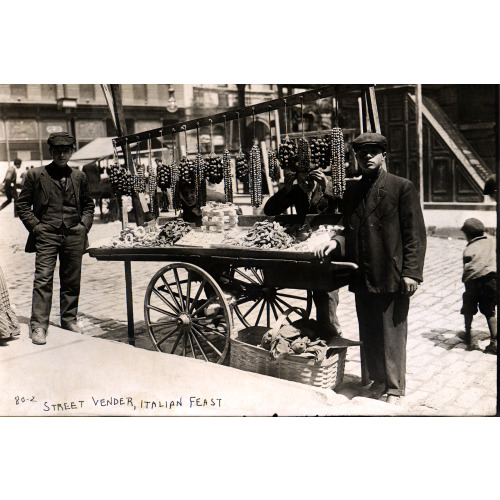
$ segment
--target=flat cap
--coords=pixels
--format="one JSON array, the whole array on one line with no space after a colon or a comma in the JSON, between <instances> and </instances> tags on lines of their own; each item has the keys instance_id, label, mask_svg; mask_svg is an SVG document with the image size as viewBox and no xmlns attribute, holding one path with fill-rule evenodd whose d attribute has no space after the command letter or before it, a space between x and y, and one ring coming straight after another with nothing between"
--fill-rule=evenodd
<instances>
[{"instance_id":1,"label":"flat cap","mask_svg":"<svg viewBox=\"0 0 500 500\"><path fill-rule=\"evenodd\" d=\"M387 148L387 139L382 135L377 133L371 132L366 132L358 136L352 143L353 148L356 152L362 148L366 146L377 146L383 148L384 152Z\"/></svg>"},{"instance_id":2,"label":"flat cap","mask_svg":"<svg viewBox=\"0 0 500 500\"><path fill-rule=\"evenodd\" d=\"M485 231L485 227L483 223L479 220L475 218L466 219L461 229L462 232L469 235L482 235Z\"/></svg>"},{"instance_id":3,"label":"flat cap","mask_svg":"<svg viewBox=\"0 0 500 500\"><path fill-rule=\"evenodd\" d=\"M22 160L18 158L17 157L14 161L14 165L20 165L22 164Z\"/></svg>"},{"instance_id":4,"label":"flat cap","mask_svg":"<svg viewBox=\"0 0 500 500\"><path fill-rule=\"evenodd\" d=\"M53 147L64 146L73 146L76 142L75 138L66 132L59 132L55 133L51 133L47 141L48 145Z\"/></svg>"}]
</instances>

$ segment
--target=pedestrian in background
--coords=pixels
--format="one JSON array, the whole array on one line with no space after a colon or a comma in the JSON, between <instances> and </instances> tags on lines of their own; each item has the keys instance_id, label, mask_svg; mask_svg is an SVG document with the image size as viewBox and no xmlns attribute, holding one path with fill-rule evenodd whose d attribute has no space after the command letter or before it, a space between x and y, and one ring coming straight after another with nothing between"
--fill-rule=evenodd
<instances>
[{"instance_id":1,"label":"pedestrian in background","mask_svg":"<svg viewBox=\"0 0 500 500\"><path fill-rule=\"evenodd\" d=\"M0 210L4 209L7 206L14 200L15 203L18 199L17 184L17 171L20 167L23 161L17 157L14 161L14 166L9 166L4 179L4 191L7 198L5 202L0 206Z\"/></svg>"},{"instance_id":2,"label":"pedestrian in background","mask_svg":"<svg viewBox=\"0 0 500 500\"><path fill-rule=\"evenodd\" d=\"M426 231L418 194L412 182L387 172L386 160L387 140L382 134L368 132L361 134L352 143L362 175L361 180L348 187L341 204L343 219L346 259L357 264L358 269L350 281L349 288L355 295L360 338L364 347L369 378L374 381L370 389L375 396L389 403L398 404L405 393L407 325L410 299L423 279L423 270L426 247ZM342 236L335 236L333 240L316 249L316 255L322 259L340 245Z\"/></svg>"},{"instance_id":3,"label":"pedestrian in background","mask_svg":"<svg viewBox=\"0 0 500 500\"><path fill-rule=\"evenodd\" d=\"M486 318L490 334L490 342L485 349L485 353L497 354L496 285L496 252L494 239L485 234L485 227L479 219L469 218L464 223L461 230L465 235L468 242L463 254L463 274L462 278L465 288L461 312L464 316L465 332L463 339L468 345L470 349L478 349L477 339L473 337L471 329L473 317L479 310Z\"/></svg>"},{"instance_id":4,"label":"pedestrian in background","mask_svg":"<svg viewBox=\"0 0 500 500\"><path fill-rule=\"evenodd\" d=\"M10 305L8 290L2 269L0 267L0 340L4 340L9 339L20 334L20 328L17 316Z\"/></svg>"},{"instance_id":5,"label":"pedestrian in background","mask_svg":"<svg viewBox=\"0 0 500 500\"><path fill-rule=\"evenodd\" d=\"M30 337L34 344L45 344L52 302L53 278L57 257L59 259L60 295L60 310L61 328L82 333L77 323L77 313L80 288L82 256L88 245L88 233L93 223L94 203L90 195L88 180L86 174L68 166L75 144L75 138L64 132L50 134L47 142L53 161L47 166L30 169L27 173L19 199L16 204L20 219L29 231L25 252L36 252L35 272L33 288L32 309L30 324Z\"/></svg>"}]
</instances>

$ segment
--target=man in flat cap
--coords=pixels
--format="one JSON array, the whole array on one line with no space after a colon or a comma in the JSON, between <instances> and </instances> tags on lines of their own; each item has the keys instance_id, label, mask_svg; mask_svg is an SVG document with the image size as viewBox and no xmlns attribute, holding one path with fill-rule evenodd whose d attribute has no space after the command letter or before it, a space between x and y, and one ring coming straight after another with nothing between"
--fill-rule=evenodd
<instances>
[{"instance_id":1,"label":"man in flat cap","mask_svg":"<svg viewBox=\"0 0 500 500\"><path fill-rule=\"evenodd\" d=\"M351 280L349 288L355 295L360 337L364 347L369 378L374 381L371 387L373 394L390 403L398 404L405 391L407 324L410 297L414 294L423 278L423 269L426 246L426 231L418 195L412 182L387 172L386 158L387 140L382 134L368 132L360 135L352 143L362 174L362 179L347 188L342 204L346 259L358 265L358 270ZM322 258L339 246L338 236L317 250L317 255Z\"/></svg>"},{"instance_id":2,"label":"man in flat cap","mask_svg":"<svg viewBox=\"0 0 500 500\"><path fill-rule=\"evenodd\" d=\"M66 132L52 133L47 140L53 161L47 166L30 169L27 174L18 200L16 204L20 219L29 231L25 252L36 252L36 257L30 326L30 337L34 344L45 344L51 308L54 269L59 255L60 295L60 313L61 327L74 332L82 333L77 324L77 314L80 286L82 256L88 245L87 235L93 223L94 203L89 192L88 180L85 174L68 166L75 144L75 139Z\"/></svg>"},{"instance_id":3,"label":"man in flat cap","mask_svg":"<svg viewBox=\"0 0 500 500\"><path fill-rule=\"evenodd\" d=\"M13 201L16 202L18 198L17 185L17 171L20 167L23 161L17 157L14 161L14 166L9 166L4 179L4 186L5 194L7 198L0 206L0 210L4 209L7 206Z\"/></svg>"}]
</instances>

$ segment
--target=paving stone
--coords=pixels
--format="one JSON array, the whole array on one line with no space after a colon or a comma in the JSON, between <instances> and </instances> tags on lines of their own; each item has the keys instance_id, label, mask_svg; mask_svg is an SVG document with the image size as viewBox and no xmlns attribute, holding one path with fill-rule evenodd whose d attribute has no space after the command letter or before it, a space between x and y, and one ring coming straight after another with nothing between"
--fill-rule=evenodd
<instances>
[{"instance_id":1,"label":"paving stone","mask_svg":"<svg viewBox=\"0 0 500 500\"><path fill-rule=\"evenodd\" d=\"M466 389L465 389L459 397L457 397L456 402L457 404L466 408L472 409L476 407L481 398L488 396L486 392L483 388L477 388L471 387Z\"/></svg>"},{"instance_id":2,"label":"paving stone","mask_svg":"<svg viewBox=\"0 0 500 500\"><path fill-rule=\"evenodd\" d=\"M426 400L426 404L430 404L432 406L437 407L440 411L446 408L447 402L454 402L460 394L460 392L458 389L450 387L442 387L436 391Z\"/></svg>"}]
</instances>

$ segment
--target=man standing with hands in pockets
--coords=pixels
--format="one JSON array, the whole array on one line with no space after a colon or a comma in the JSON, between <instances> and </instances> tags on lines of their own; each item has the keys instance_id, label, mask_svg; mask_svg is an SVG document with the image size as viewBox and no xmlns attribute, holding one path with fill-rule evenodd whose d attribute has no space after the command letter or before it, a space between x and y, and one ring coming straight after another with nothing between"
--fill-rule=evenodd
<instances>
[{"instance_id":1,"label":"man standing with hands in pockets","mask_svg":"<svg viewBox=\"0 0 500 500\"><path fill-rule=\"evenodd\" d=\"M336 239L345 238L346 259L358 265L358 270L351 280L349 288L355 295L360 337L365 349L368 374L373 383L371 389L377 395L382 394L381 399L397 405L405 392L407 324L410 297L414 294L423 278L423 269L426 246L426 231L418 195L412 181L387 173L386 160L387 139L380 134L370 132L361 134L352 143L363 178L346 189L342 203L344 234L316 250L316 256L323 258L336 248L339 243Z\"/></svg>"},{"instance_id":2,"label":"man standing with hands in pockets","mask_svg":"<svg viewBox=\"0 0 500 500\"><path fill-rule=\"evenodd\" d=\"M45 344L51 308L54 270L59 256L60 296L60 307L61 327L74 332L83 333L77 324L77 313L80 288L82 256L88 245L87 235L93 223L94 203L89 192L88 180L85 174L68 166L75 144L75 138L65 132L51 134L47 141L53 161L47 166L30 169L27 174L16 206L21 220L30 233L26 247L26 252L36 252L35 274L33 287L32 312L30 323L30 337L34 344Z\"/></svg>"}]
</instances>

